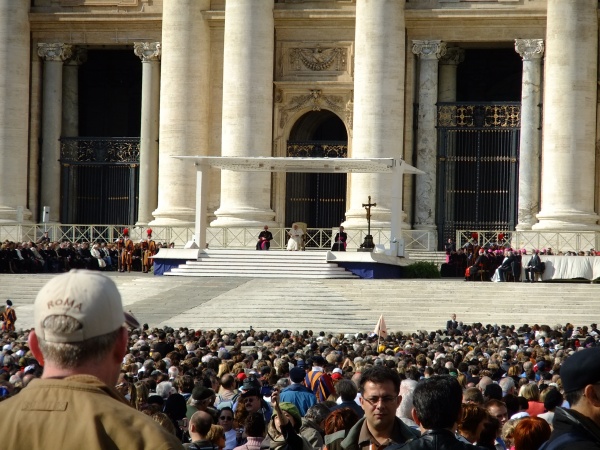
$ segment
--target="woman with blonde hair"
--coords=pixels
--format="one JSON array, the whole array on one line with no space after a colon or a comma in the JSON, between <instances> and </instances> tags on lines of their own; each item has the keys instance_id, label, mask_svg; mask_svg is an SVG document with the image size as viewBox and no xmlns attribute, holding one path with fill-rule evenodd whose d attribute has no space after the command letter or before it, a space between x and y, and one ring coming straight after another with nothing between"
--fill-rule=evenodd
<instances>
[{"instance_id":1,"label":"woman with blonde hair","mask_svg":"<svg viewBox=\"0 0 600 450\"><path fill-rule=\"evenodd\" d=\"M522 386L519 392L519 396L524 397L528 402L528 409L525 411L532 417L537 417L538 414L541 414L545 411L543 402L539 402L540 396L540 392L537 384L533 383L529 383Z\"/></svg>"}]
</instances>

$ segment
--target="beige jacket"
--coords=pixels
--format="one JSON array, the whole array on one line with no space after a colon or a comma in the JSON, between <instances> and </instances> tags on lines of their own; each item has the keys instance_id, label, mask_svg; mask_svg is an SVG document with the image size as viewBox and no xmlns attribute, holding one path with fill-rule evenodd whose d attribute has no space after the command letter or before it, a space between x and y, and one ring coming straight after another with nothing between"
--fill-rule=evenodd
<instances>
[{"instance_id":1,"label":"beige jacket","mask_svg":"<svg viewBox=\"0 0 600 450\"><path fill-rule=\"evenodd\" d=\"M90 375L79 375L60 379L33 379L28 386L15 396L0 403L0 447L13 450L81 449L92 450L140 450L144 449L161 450L183 449L182 445L174 435L170 434L148 416L134 409L125 402L117 391L107 386L97 378Z\"/></svg>"}]
</instances>

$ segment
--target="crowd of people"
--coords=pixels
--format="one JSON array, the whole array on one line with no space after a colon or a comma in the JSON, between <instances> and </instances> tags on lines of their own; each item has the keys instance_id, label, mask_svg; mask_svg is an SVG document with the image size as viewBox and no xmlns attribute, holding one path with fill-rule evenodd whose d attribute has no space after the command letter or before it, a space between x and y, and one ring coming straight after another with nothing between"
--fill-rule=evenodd
<instances>
[{"instance_id":1,"label":"crowd of people","mask_svg":"<svg viewBox=\"0 0 600 450\"><path fill-rule=\"evenodd\" d=\"M51 241L46 231L37 242L30 241L22 242L4 241L0 246L0 273L60 273L67 272L72 269L82 269L106 271L150 272L152 267L152 256L156 254L160 248L173 247L173 244L152 241L151 229L147 237L139 242L134 242L129 237L128 230L125 229L122 237L113 242L100 241L92 242Z\"/></svg>"},{"instance_id":2,"label":"crowd of people","mask_svg":"<svg viewBox=\"0 0 600 450\"><path fill-rule=\"evenodd\" d=\"M116 285L100 273L79 270L54 277L39 293L34 306L34 331L15 329L2 333L0 363L0 415L13 419L0 423L0 433L9 448L38 448L52 429L53 448L69 448L86 434L86 448L181 448L221 450L281 450L440 449L467 449L472 448L537 450L550 438L549 449L600 449L600 333L595 323L585 327L536 325L506 326L460 323L454 314L440 330L381 336L370 333L342 334L289 330L259 331L254 329L231 332L141 325L123 309ZM85 421L81 431L70 432L70 420ZM122 405L106 415L114 401Z\"/></svg>"}]
</instances>

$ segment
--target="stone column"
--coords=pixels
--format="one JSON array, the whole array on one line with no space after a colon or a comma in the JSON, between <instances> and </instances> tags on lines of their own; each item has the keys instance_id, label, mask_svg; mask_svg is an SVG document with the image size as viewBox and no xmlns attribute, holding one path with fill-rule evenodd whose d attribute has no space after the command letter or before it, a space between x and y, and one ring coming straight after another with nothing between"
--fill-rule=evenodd
<instances>
[{"instance_id":1,"label":"stone column","mask_svg":"<svg viewBox=\"0 0 600 450\"><path fill-rule=\"evenodd\" d=\"M4 62L0 68L0 122L0 223L17 221L17 207L24 207L24 219L29 220L32 214L27 208L28 137L29 111L30 49L29 2L21 1L1 1L0 8L0 60Z\"/></svg>"},{"instance_id":2,"label":"stone column","mask_svg":"<svg viewBox=\"0 0 600 450\"><path fill-rule=\"evenodd\" d=\"M519 180L518 218L516 230L531 230L536 221L536 215L539 211L540 171L541 118L540 113L542 73L541 63L544 51L544 41L540 39L515 39L515 48L523 60L521 118Z\"/></svg>"},{"instance_id":3,"label":"stone column","mask_svg":"<svg viewBox=\"0 0 600 450\"><path fill-rule=\"evenodd\" d=\"M404 145L405 20L405 0L357 0L356 11L354 97L354 129L351 152L351 158L402 158ZM367 228L366 215L362 204L367 202L369 195L377 205L371 212L371 224L373 228L390 227L392 174L350 174L350 207L346 214L346 221L342 224L348 228ZM408 224L403 224L403 228L408 228Z\"/></svg>"},{"instance_id":4,"label":"stone column","mask_svg":"<svg viewBox=\"0 0 600 450\"><path fill-rule=\"evenodd\" d=\"M196 171L193 164L172 158L171 155L208 155L209 137L209 116L208 112L209 98L210 29L202 13L210 8L210 0L171 0L163 3L163 10L160 102L159 151L158 208L151 214L156 218L149 224L155 226L189 226L194 224L195 214Z\"/></svg>"},{"instance_id":5,"label":"stone column","mask_svg":"<svg viewBox=\"0 0 600 450\"><path fill-rule=\"evenodd\" d=\"M416 177L416 199L414 228L420 230L436 230L436 187L437 181L436 177L437 161L437 136L436 123L437 111L436 104L438 96L438 59L446 53L446 44L438 40L413 40L412 52L420 58L419 73L418 102L419 104L418 115L417 146L417 168L426 173Z\"/></svg>"},{"instance_id":6,"label":"stone column","mask_svg":"<svg viewBox=\"0 0 600 450\"><path fill-rule=\"evenodd\" d=\"M83 48L73 48L72 55L64 64L63 71L62 96L63 100L62 115L62 137L75 137L79 135L79 99L78 78L79 68L87 59L87 50Z\"/></svg>"},{"instance_id":7,"label":"stone column","mask_svg":"<svg viewBox=\"0 0 600 450\"><path fill-rule=\"evenodd\" d=\"M446 53L442 55L439 61L439 76L438 99L441 102L456 102L457 88L457 68L460 63L464 61L465 55L465 50L458 47L447 48Z\"/></svg>"},{"instance_id":8,"label":"stone column","mask_svg":"<svg viewBox=\"0 0 600 450\"><path fill-rule=\"evenodd\" d=\"M227 0L225 8L225 28L223 82L222 143L222 156L272 156L273 71L274 57L274 0ZM276 225L273 221L275 215L270 206L271 194L271 173L235 172L223 170L221 176L221 202L211 226L249 226Z\"/></svg>"},{"instance_id":9,"label":"stone column","mask_svg":"<svg viewBox=\"0 0 600 450\"><path fill-rule=\"evenodd\" d=\"M43 79L42 137L41 193L40 207L49 206L50 210L49 222L58 222L60 218L60 165L59 161L60 155L60 141L62 126L62 74L64 61L72 55L72 45L60 43L38 43L38 55L44 60Z\"/></svg>"},{"instance_id":10,"label":"stone column","mask_svg":"<svg viewBox=\"0 0 600 450\"><path fill-rule=\"evenodd\" d=\"M160 66L161 46L160 42L135 42L134 47L134 52L142 61L142 98L141 111L140 150L139 195L137 226L145 226L153 220L152 211L156 210L158 199L158 156L159 120Z\"/></svg>"},{"instance_id":11,"label":"stone column","mask_svg":"<svg viewBox=\"0 0 600 450\"><path fill-rule=\"evenodd\" d=\"M572 231L595 230L599 228L596 222L599 218L594 211L594 180L598 57L598 2L594 0L548 0L547 11L547 28L543 114L544 126L543 141L541 210L537 217L540 222L532 227L536 230L565 230Z\"/></svg>"}]
</instances>

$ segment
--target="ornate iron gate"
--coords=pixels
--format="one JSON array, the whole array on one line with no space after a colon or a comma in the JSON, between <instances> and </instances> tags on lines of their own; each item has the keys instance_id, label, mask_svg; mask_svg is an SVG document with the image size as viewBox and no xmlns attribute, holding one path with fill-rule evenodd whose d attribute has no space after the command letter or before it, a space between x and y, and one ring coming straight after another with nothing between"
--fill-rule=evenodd
<instances>
[{"instance_id":1,"label":"ornate iron gate","mask_svg":"<svg viewBox=\"0 0 600 450\"><path fill-rule=\"evenodd\" d=\"M286 222L288 226L294 222L305 222L311 228L328 228L337 227L344 220L346 207L346 184L347 174L311 173L287 173L286 178ZM289 141L287 145L287 157L314 157L343 158L347 157L347 142L293 142Z\"/></svg>"},{"instance_id":2,"label":"ornate iron gate","mask_svg":"<svg viewBox=\"0 0 600 450\"><path fill-rule=\"evenodd\" d=\"M83 224L133 224L137 221L139 158L139 138L61 138L61 222Z\"/></svg>"},{"instance_id":3,"label":"ornate iron gate","mask_svg":"<svg viewBox=\"0 0 600 450\"><path fill-rule=\"evenodd\" d=\"M517 213L520 121L520 103L471 103L467 104L451 103L438 103L437 123L438 127L438 165L437 169L438 199L437 221L440 249L448 238L454 238L456 229L514 230Z\"/></svg>"}]
</instances>

